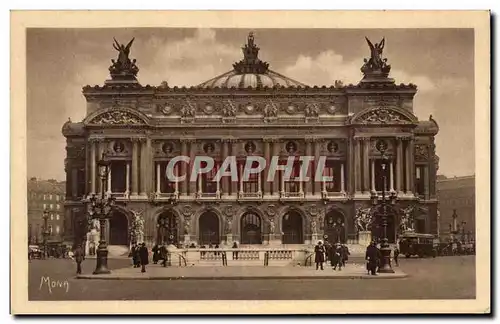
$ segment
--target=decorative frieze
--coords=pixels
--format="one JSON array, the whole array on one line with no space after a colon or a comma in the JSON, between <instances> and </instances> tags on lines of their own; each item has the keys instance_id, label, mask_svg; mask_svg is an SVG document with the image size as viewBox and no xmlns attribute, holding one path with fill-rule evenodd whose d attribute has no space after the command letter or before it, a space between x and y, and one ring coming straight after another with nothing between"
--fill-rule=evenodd
<instances>
[{"instance_id":1,"label":"decorative frieze","mask_svg":"<svg viewBox=\"0 0 500 324\"><path fill-rule=\"evenodd\" d=\"M91 120L88 124L99 125L137 125L144 124L144 121L139 118L131 113L127 111L119 110L114 110L106 112L100 114Z\"/></svg>"}]
</instances>

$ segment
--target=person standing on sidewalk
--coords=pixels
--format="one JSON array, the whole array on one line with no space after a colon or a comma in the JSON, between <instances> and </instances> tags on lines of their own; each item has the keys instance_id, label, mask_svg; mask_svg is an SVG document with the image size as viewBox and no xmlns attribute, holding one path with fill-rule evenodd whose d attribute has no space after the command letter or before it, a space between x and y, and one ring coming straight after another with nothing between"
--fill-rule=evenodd
<instances>
[{"instance_id":1,"label":"person standing on sidewalk","mask_svg":"<svg viewBox=\"0 0 500 324\"><path fill-rule=\"evenodd\" d=\"M321 241L319 241L315 247L315 256L316 270L318 270L320 266L321 270L324 270L323 265L323 264L325 260L325 249Z\"/></svg>"},{"instance_id":2,"label":"person standing on sidewalk","mask_svg":"<svg viewBox=\"0 0 500 324\"><path fill-rule=\"evenodd\" d=\"M146 266L149 262L149 252L144 242L139 249L139 254L141 266L141 271L142 273L146 272Z\"/></svg>"},{"instance_id":3,"label":"person standing on sidewalk","mask_svg":"<svg viewBox=\"0 0 500 324\"><path fill-rule=\"evenodd\" d=\"M400 253L397 244L394 248L393 253L393 258L396 266L399 266L398 257L399 257L399 253Z\"/></svg>"},{"instance_id":4,"label":"person standing on sidewalk","mask_svg":"<svg viewBox=\"0 0 500 324\"><path fill-rule=\"evenodd\" d=\"M83 273L82 272L81 263L82 263L84 259L83 252L81 248L81 245L77 245L77 246L74 252L74 257L77 265L77 269L76 273L79 274Z\"/></svg>"}]
</instances>

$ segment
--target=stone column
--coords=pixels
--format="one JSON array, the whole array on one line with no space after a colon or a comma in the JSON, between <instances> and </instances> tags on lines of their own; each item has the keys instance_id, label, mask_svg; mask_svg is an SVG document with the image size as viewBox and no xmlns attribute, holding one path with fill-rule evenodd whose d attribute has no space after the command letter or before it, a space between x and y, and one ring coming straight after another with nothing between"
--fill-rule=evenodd
<instances>
[{"instance_id":1,"label":"stone column","mask_svg":"<svg viewBox=\"0 0 500 324\"><path fill-rule=\"evenodd\" d=\"M90 143L91 147L90 162L90 193L95 195L96 191L96 147L97 143L95 139L91 139Z\"/></svg>"},{"instance_id":2,"label":"stone column","mask_svg":"<svg viewBox=\"0 0 500 324\"><path fill-rule=\"evenodd\" d=\"M270 195L271 193L271 182L267 181L268 171L269 173L269 167L271 160L271 147L270 149L271 144L271 140L268 138L264 138L263 142L264 144L264 157L266 161L266 167L263 174L264 178L264 190L263 195Z\"/></svg>"},{"instance_id":3,"label":"stone column","mask_svg":"<svg viewBox=\"0 0 500 324\"><path fill-rule=\"evenodd\" d=\"M195 156L196 154L197 144L195 139L190 140L190 161L188 178L189 178L191 177L191 172L193 172L193 168ZM188 179L189 183L189 195L191 195L195 196L196 194L196 186L197 182L195 181L192 182Z\"/></svg>"},{"instance_id":4,"label":"stone column","mask_svg":"<svg viewBox=\"0 0 500 324\"><path fill-rule=\"evenodd\" d=\"M427 165L425 165L423 169L424 185L424 193L426 201L428 198L429 200L429 166Z\"/></svg>"},{"instance_id":5,"label":"stone column","mask_svg":"<svg viewBox=\"0 0 500 324\"><path fill-rule=\"evenodd\" d=\"M105 143L103 138L99 138L97 141L97 160L101 160L102 159L105 146ZM97 168L97 180L96 178L97 184L96 186L97 188L98 193L105 192L105 188L103 188L103 184L99 174L99 170Z\"/></svg>"},{"instance_id":6,"label":"stone column","mask_svg":"<svg viewBox=\"0 0 500 324\"><path fill-rule=\"evenodd\" d=\"M139 152L139 142L137 138L132 138L133 149L132 150L132 189L131 196L137 196L138 194L138 180L139 166L138 164L139 160L138 156Z\"/></svg>"},{"instance_id":7,"label":"stone column","mask_svg":"<svg viewBox=\"0 0 500 324\"><path fill-rule=\"evenodd\" d=\"M317 167L321 152L321 143L320 139L314 138L316 139L312 139L312 140L314 144L314 163L315 169L313 173L313 191L315 196L320 196L321 194L321 187L322 181L315 181L315 176Z\"/></svg>"},{"instance_id":8,"label":"stone column","mask_svg":"<svg viewBox=\"0 0 500 324\"><path fill-rule=\"evenodd\" d=\"M403 192L402 188L403 168L402 169L403 163L403 150L401 138L397 138L396 143L397 148L396 149L396 188L395 188L397 192Z\"/></svg>"},{"instance_id":9,"label":"stone column","mask_svg":"<svg viewBox=\"0 0 500 324\"><path fill-rule=\"evenodd\" d=\"M111 164L110 167L107 180L107 193L110 194L112 193L111 187L112 171Z\"/></svg>"},{"instance_id":10,"label":"stone column","mask_svg":"<svg viewBox=\"0 0 500 324\"><path fill-rule=\"evenodd\" d=\"M159 194L161 193L161 170L160 168L161 166L159 162L157 163L156 164L156 193Z\"/></svg>"},{"instance_id":11,"label":"stone column","mask_svg":"<svg viewBox=\"0 0 500 324\"><path fill-rule=\"evenodd\" d=\"M144 197L147 196L147 180L148 172L147 174L148 168L147 169L148 158L148 154L147 139L145 138L141 138L140 141L140 191L140 195Z\"/></svg>"},{"instance_id":12,"label":"stone column","mask_svg":"<svg viewBox=\"0 0 500 324\"><path fill-rule=\"evenodd\" d=\"M312 170L312 164L309 164L306 175L307 178L310 178L306 181L304 181L305 197L312 195L312 183L313 179L312 179L314 176ZM311 137L305 139L306 145L306 156L312 156L312 144L313 138L309 138Z\"/></svg>"},{"instance_id":13,"label":"stone column","mask_svg":"<svg viewBox=\"0 0 500 324\"><path fill-rule=\"evenodd\" d=\"M126 196L130 195L130 162L127 162L126 165L126 185L125 194Z\"/></svg>"},{"instance_id":14,"label":"stone column","mask_svg":"<svg viewBox=\"0 0 500 324\"><path fill-rule=\"evenodd\" d=\"M342 161L341 166L341 192L344 193L346 192L345 183L345 177L344 164Z\"/></svg>"},{"instance_id":15,"label":"stone column","mask_svg":"<svg viewBox=\"0 0 500 324\"><path fill-rule=\"evenodd\" d=\"M394 191L394 178L393 163L391 160L389 164L390 173L389 186L390 186L389 191L392 192Z\"/></svg>"},{"instance_id":16,"label":"stone column","mask_svg":"<svg viewBox=\"0 0 500 324\"><path fill-rule=\"evenodd\" d=\"M371 190L372 192L376 192L375 172L375 160L371 160Z\"/></svg>"},{"instance_id":17,"label":"stone column","mask_svg":"<svg viewBox=\"0 0 500 324\"><path fill-rule=\"evenodd\" d=\"M243 164L240 164L239 167L239 175L238 179L239 183L239 191L240 195L242 195L244 194L243 179Z\"/></svg>"},{"instance_id":18,"label":"stone column","mask_svg":"<svg viewBox=\"0 0 500 324\"><path fill-rule=\"evenodd\" d=\"M221 197L224 196L229 196L230 190L230 184L231 178L229 177L223 177L221 180L221 194L220 192ZM221 167L223 162L229 154L229 144L228 140L222 140L221 145L222 143L222 146Z\"/></svg>"},{"instance_id":19,"label":"stone column","mask_svg":"<svg viewBox=\"0 0 500 324\"><path fill-rule=\"evenodd\" d=\"M405 191L406 193L410 193L411 192L410 177L410 172L411 174L410 167L410 147L409 140L406 141L405 154Z\"/></svg>"},{"instance_id":20,"label":"stone column","mask_svg":"<svg viewBox=\"0 0 500 324\"><path fill-rule=\"evenodd\" d=\"M370 145L370 139L368 138L364 138L363 141L363 188L363 192L367 192L369 193L370 182L369 171L369 165L370 159L369 155Z\"/></svg>"},{"instance_id":21,"label":"stone column","mask_svg":"<svg viewBox=\"0 0 500 324\"><path fill-rule=\"evenodd\" d=\"M230 179L231 189L231 196L233 196L237 197L238 195L238 185L240 176L238 172L239 172L239 169L237 169L236 172L238 174L238 178L237 181L232 181L231 177ZM235 156L236 160L237 158L237 154L238 154L236 146L237 140L231 140L229 141L230 145L229 150L231 152L231 156Z\"/></svg>"},{"instance_id":22,"label":"stone column","mask_svg":"<svg viewBox=\"0 0 500 324\"><path fill-rule=\"evenodd\" d=\"M409 144L410 148L410 191L412 192L416 191L414 190L415 186L414 184L415 174L415 162L414 157L415 155L414 138L410 138Z\"/></svg>"},{"instance_id":23,"label":"stone column","mask_svg":"<svg viewBox=\"0 0 500 324\"><path fill-rule=\"evenodd\" d=\"M359 138L355 138L354 141L355 158L354 161L355 166L354 170L355 182L355 192L360 194L361 190L361 142Z\"/></svg>"},{"instance_id":24,"label":"stone column","mask_svg":"<svg viewBox=\"0 0 500 324\"><path fill-rule=\"evenodd\" d=\"M275 175L274 180L272 184L272 191L274 196L279 196L279 190L280 192L279 183L279 172L276 172ZM280 149L280 145L281 143L278 139L274 139L273 142L273 156L279 156Z\"/></svg>"},{"instance_id":25,"label":"stone column","mask_svg":"<svg viewBox=\"0 0 500 324\"><path fill-rule=\"evenodd\" d=\"M180 163L180 175L186 175L184 182L180 184L180 189L181 195L187 195L189 183L189 176L187 173L188 169L186 163ZM185 138L180 140L181 144L181 155L186 157L189 153L188 152L188 142Z\"/></svg>"}]
</instances>

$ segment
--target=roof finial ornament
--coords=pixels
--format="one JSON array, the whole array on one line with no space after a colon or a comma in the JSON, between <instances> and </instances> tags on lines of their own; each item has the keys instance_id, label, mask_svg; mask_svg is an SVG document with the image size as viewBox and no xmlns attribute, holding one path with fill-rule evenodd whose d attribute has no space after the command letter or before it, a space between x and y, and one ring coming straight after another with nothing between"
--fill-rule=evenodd
<instances>
[{"instance_id":1,"label":"roof finial ornament","mask_svg":"<svg viewBox=\"0 0 500 324\"><path fill-rule=\"evenodd\" d=\"M365 38L367 43L370 49L370 57L364 59L364 64L361 69L364 75L363 82L385 82L389 81L393 82L393 80L388 78L391 67L387 62L387 58L383 58L382 56L385 45L385 37L378 43L373 44L366 36Z\"/></svg>"},{"instance_id":2,"label":"roof finial ornament","mask_svg":"<svg viewBox=\"0 0 500 324\"><path fill-rule=\"evenodd\" d=\"M248 34L247 43L242 49L244 57L241 61L234 64L233 65L234 70L239 74L252 73L262 74L267 72L269 65L268 63L262 61L258 58L258 54L260 49L255 43L254 37L254 33L253 31Z\"/></svg>"},{"instance_id":3,"label":"roof finial ornament","mask_svg":"<svg viewBox=\"0 0 500 324\"><path fill-rule=\"evenodd\" d=\"M121 44L114 38L113 48L118 52L118 56L116 61L112 58L112 64L109 68L110 73L113 80L127 80L132 81L136 80L137 72L138 74L139 69L136 64L136 59L131 60L129 57L130 53L130 49L135 39L134 37L127 45Z\"/></svg>"},{"instance_id":4,"label":"roof finial ornament","mask_svg":"<svg viewBox=\"0 0 500 324\"><path fill-rule=\"evenodd\" d=\"M250 31L248 37L248 46L250 47L254 47L254 32L252 31Z\"/></svg>"}]
</instances>

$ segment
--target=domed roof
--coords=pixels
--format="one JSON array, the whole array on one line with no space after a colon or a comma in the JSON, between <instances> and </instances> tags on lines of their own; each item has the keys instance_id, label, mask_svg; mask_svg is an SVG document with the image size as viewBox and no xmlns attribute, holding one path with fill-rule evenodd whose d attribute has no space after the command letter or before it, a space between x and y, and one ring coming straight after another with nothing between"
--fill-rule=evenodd
<instances>
[{"instance_id":1,"label":"domed roof","mask_svg":"<svg viewBox=\"0 0 500 324\"><path fill-rule=\"evenodd\" d=\"M225 73L202 83L197 86L203 88L212 88L216 87L223 88L247 88L283 86L300 86L305 87L306 85L269 69L269 64L258 59L258 53L260 49L254 42L254 37L252 32L248 37L247 43L242 49L244 57L242 60L233 64L233 70Z\"/></svg>"}]
</instances>

